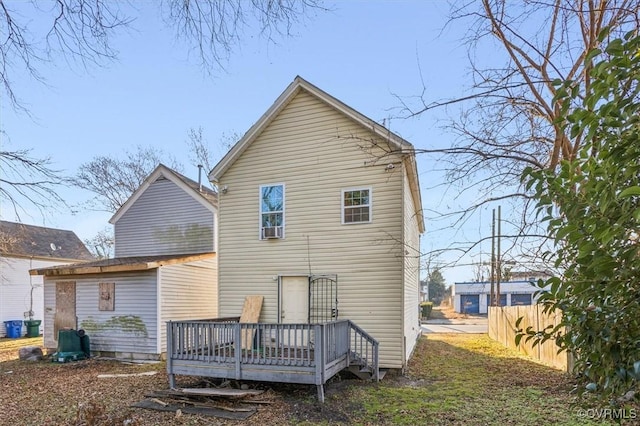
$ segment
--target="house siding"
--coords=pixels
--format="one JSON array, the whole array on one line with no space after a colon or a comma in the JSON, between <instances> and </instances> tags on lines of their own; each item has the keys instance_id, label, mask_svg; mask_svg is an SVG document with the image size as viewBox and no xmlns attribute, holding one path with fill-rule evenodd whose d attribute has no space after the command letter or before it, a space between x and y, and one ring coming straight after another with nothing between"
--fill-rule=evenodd
<instances>
[{"instance_id":1,"label":"house siding","mask_svg":"<svg viewBox=\"0 0 640 426\"><path fill-rule=\"evenodd\" d=\"M419 317L419 304L420 260L420 237L418 219L417 214L422 214L422 212L416 212L415 205L409 189L409 185L407 173L403 173L404 199L403 205L404 209L403 216L404 238L404 325L405 347L405 359L408 360L415 347L418 338L421 333Z\"/></svg>"},{"instance_id":2,"label":"house siding","mask_svg":"<svg viewBox=\"0 0 640 426\"><path fill-rule=\"evenodd\" d=\"M119 358L140 358L140 354L153 355L157 353L157 344L158 326L156 289L157 269L134 273L104 274L45 278L45 310L46 314L45 347L56 348L56 343L53 334L53 320L56 309L55 293L56 281L74 281L76 285L76 311L78 328L85 330L90 339L92 351L114 352ZM115 282L115 309L111 311L99 311L99 286L101 282Z\"/></svg>"},{"instance_id":3,"label":"house siding","mask_svg":"<svg viewBox=\"0 0 640 426\"><path fill-rule=\"evenodd\" d=\"M378 148L369 156L358 145L369 147L374 134L304 91L296 95L293 99L223 175L219 183L220 187L227 186L227 193L220 196L219 262L220 268L219 310L221 316L240 316L245 296L256 294L265 296L260 321L278 322L278 275L323 274L338 274L339 317L351 319L380 341L381 368L399 368L403 366L403 271L402 239L403 191L402 167L386 170L385 166L400 159L387 157L378 165L370 162L384 153ZM277 183L285 183L285 240L259 240L259 185ZM342 189L358 187L371 188L372 222L364 224L341 225Z\"/></svg>"},{"instance_id":4,"label":"house siding","mask_svg":"<svg viewBox=\"0 0 640 426\"><path fill-rule=\"evenodd\" d=\"M161 308L159 330L159 352L166 352L166 322L170 320L208 319L218 317L217 258L203 261L160 267L160 304Z\"/></svg>"},{"instance_id":5,"label":"house siding","mask_svg":"<svg viewBox=\"0 0 640 426\"><path fill-rule=\"evenodd\" d=\"M44 319L43 282L42 276L30 276L29 270L35 268L41 268L63 264L70 262L8 257L2 256L0 262L0 336L6 336L4 321L17 320L25 320L25 312L29 312L31 287L33 286L33 303L34 319L42 320L41 331L45 323ZM23 327L23 332L27 331Z\"/></svg>"},{"instance_id":6,"label":"house siding","mask_svg":"<svg viewBox=\"0 0 640 426\"><path fill-rule=\"evenodd\" d=\"M116 244L114 257L147 256L170 254L182 254L203 253L215 251L214 244L214 216L212 211L197 201L174 183L166 178L162 178L152 183L136 201L118 220L114 226L114 233Z\"/></svg>"}]
</instances>

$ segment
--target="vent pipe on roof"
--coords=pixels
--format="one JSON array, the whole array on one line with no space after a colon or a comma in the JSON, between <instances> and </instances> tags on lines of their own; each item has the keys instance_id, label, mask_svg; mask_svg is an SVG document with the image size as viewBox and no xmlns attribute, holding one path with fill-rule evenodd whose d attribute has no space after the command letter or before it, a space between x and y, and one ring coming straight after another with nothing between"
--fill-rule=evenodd
<instances>
[{"instance_id":1,"label":"vent pipe on roof","mask_svg":"<svg viewBox=\"0 0 640 426\"><path fill-rule=\"evenodd\" d=\"M199 164L197 166L199 170L198 173L198 179L199 191L202 192L202 186L201 177L203 165Z\"/></svg>"}]
</instances>

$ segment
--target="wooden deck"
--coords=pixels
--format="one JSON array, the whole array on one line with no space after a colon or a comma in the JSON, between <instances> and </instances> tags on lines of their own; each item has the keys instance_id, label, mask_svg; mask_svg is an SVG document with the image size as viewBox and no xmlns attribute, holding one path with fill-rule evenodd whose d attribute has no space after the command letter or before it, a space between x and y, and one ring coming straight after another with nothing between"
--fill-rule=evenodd
<instances>
[{"instance_id":1,"label":"wooden deck","mask_svg":"<svg viewBox=\"0 0 640 426\"><path fill-rule=\"evenodd\" d=\"M318 399L324 400L323 384L338 372L353 365L357 365L360 372L370 372L370 379L378 380L378 342L349 320L336 321L318 324L290 324L240 323L237 318L194 321L169 321L167 327L167 370L169 375L170 387L175 388L175 374L230 379L309 384L318 386Z\"/></svg>"}]
</instances>

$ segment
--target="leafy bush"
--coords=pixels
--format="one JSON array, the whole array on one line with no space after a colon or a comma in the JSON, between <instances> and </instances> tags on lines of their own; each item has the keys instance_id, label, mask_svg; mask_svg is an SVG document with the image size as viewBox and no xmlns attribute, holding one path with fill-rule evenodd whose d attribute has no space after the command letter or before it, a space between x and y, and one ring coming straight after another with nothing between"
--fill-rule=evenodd
<instances>
[{"instance_id":1,"label":"leafy bush","mask_svg":"<svg viewBox=\"0 0 640 426\"><path fill-rule=\"evenodd\" d=\"M539 284L550 286L550 290L542 293L539 300L547 311L562 309L563 323L552 329L528 332L529 337L540 341L555 337L561 349L570 350L575 356L575 370L584 380L583 389L612 402L625 402L638 394L640 379L640 90L640 37L631 33L621 40L611 40L603 53L596 48L584 59L590 67L590 90L582 100L571 81L556 82L557 98L563 101L564 120L555 124L567 128L572 140L582 139L584 147L575 159L563 162L557 170L526 170L524 176L527 189L534 189L538 203L538 209L554 243L554 249L546 253L564 273ZM564 335L559 335L560 327L567 327Z\"/></svg>"},{"instance_id":2,"label":"leafy bush","mask_svg":"<svg viewBox=\"0 0 640 426\"><path fill-rule=\"evenodd\" d=\"M433 302L421 302L420 305L420 311L422 319L429 319L432 311L433 306Z\"/></svg>"}]
</instances>

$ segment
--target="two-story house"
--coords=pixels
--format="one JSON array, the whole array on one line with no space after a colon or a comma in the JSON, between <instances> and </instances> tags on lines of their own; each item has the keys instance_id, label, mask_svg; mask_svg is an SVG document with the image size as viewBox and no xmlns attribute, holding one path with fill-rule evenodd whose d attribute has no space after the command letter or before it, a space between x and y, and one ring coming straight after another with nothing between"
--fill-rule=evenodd
<instances>
[{"instance_id":1,"label":"two-story house","mask_svg":"<svg viewBox=\"0 0 640 426\"><path fill-rule=\"evenodd\" d=\"M420 290L419 285L420 235L424 230L419 183L414 148L409 142L298 76L268 110L214 168L208 176L219 190L219 313L222 317L238 315L248 294L265 296L259 321L269 323L315 323L341 319L350 319L380 342L380 368L404 368L420 334L419 313Z\"/></svg>"}]
</instances>

